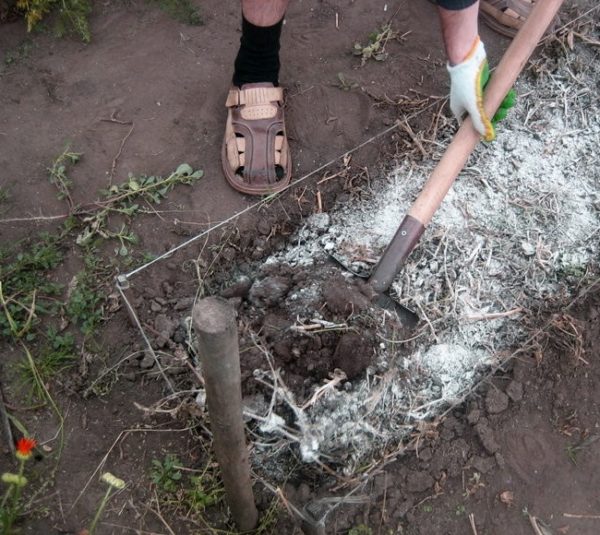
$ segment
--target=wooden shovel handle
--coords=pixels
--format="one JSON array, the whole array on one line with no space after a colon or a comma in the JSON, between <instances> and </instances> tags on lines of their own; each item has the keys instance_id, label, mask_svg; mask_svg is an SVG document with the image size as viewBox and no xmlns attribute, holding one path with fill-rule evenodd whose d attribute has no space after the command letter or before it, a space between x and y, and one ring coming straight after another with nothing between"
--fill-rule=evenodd
<instances>
[{"instance_id":1,"label":"wooden shovel handle","mask_svg":"<svg viewBox=\"0 0 600 535\"><path fill-rule=\"evenodd\" d=\"M418 242L421 235L437 210L474 149L480 141L480 135L474 128L471 121L468 117L461 126L422 190L405 217L370 278L369 282L375 291L381 293L386 291L409 255ZM484 107L489 117L494 115L508 92L513 86L517 78L562 4L564 0L538 0L529 16L505 53L486 88L484 99Z\"/></svg>"},{"instance_id":2,"label":"wooden shovel handle","mask_svg":"<svg viewBox=\"0 0 600 535\"><path fill-rule=\"evenodd\" d=\"M508 92L513 86L517 78L562 4L564 0L538 0L527 19L507 50L494 72L484 94L484 107L489 117L494 115ZM465 165L470 155L480 140L480 135L474 128L471 121L468 117L463 123L409 211L409 215L426 226L431 220L455 180Z\"/></svg>"}]
</instances>

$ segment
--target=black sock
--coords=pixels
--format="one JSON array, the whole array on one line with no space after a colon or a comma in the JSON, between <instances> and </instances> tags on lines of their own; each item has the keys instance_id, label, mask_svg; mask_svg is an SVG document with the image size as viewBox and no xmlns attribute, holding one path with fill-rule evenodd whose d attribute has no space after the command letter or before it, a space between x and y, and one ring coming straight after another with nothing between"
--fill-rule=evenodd
<instances>
[{"instance_id":1,"label":"black sock","mask_svg":"<svg viewBox=\"0 0 600 535\"><path fill-rule=\"evenodd\" d=\"M233 78L233 84L238 87L248 83L270 82L277 86L280 66L279 56L280 40L283 19L274 25L266 27L255 26L242 17L242 33L239 51L235 61L235 68Z\"/></svg>"}]
</instances>

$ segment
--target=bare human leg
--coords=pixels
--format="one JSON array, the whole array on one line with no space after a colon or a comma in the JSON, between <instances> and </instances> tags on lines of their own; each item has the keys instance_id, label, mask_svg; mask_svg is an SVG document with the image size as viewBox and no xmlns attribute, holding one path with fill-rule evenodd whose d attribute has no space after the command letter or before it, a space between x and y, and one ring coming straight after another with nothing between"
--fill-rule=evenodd
<instances>
[{"instance_id":1,"label":"bare human leg","mask_svg":"<svg viewBox=\"0 0 600 535\"><path fill-rule=\"evenodd\" d=\"M288 5L288 0L241 0L242 8L242 13L245 19L256 26L271 26L282 20Z\"/></svg>"}]
</instances>

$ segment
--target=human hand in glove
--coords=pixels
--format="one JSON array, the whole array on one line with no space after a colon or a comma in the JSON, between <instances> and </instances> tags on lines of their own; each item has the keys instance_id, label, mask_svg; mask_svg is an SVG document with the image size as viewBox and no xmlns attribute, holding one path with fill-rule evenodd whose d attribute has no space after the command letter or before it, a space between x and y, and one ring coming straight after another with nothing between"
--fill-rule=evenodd
<instances>
[{"instance_id":1,"label":"human hand in glove","mask_svg":"<svg viewBox=\"0 0 600 535\"><path fill-rule=\"evenodd\" d=\"M513 88L506 96L494 117L490 120L483 107L483 91L490 78L490 73L485 48L479 37L477 37L470 51L461 63L454 65L447 65L451 80L450 108L459 121L463 118L464 113L468 112L477 131L481 134L485 141L491 141L495 139L495 123L505 118L508 110L515 104L516 94Z\"/></svg>"}]
</instances>

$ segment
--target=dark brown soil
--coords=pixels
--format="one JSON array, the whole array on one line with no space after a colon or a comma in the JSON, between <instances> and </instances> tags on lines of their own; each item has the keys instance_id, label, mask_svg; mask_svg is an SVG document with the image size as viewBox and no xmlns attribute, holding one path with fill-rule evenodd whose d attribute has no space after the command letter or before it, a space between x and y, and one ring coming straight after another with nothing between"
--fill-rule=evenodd
<instances>
[{"instance_id":1,"label":"dark brown soil","mask_svg":"<svg viewBox=\"0 0 600 535\"><path fill-rule=\"evenodd\" d=\"M420 443L414 454L388 467L375 479L371 496L379 506L366 507L353 523L363 522L377 532L378 526L391 527L394 533L419 534L472 534L468 515L473 514L477 533L530 535L534 533L529 516L538 517L548 529L547 533L587 535L598 533L600 476L597 467L600 450L598 389L600 385L600 368L598 360L600 299L597 291L575 312L584 336L585 358L589 365L577 360L572 353L550 346L540 354L518 357L506 374L498 375L477 391L465 405L456 409Z\"/></svg>"},{"instance_id":2,"label":"dark brown soil","mask_svg":"<svg viewBox=\"0 0 600 535\"><path fill-rule=\"evenodd\" d=\"M129 173L166 174L185 161L206 173L195 189L177 188L155 213L134 221L140 252L162 253L205 227L246 207L251 200L230 190L221 176L219 152L224 122L223 106L239 35L239 5L210 0L199 5L204 24L195 28L178 22L144 1L94 3L91 44L56 38L44 31L28 36L21 21L0 25L0 53L12 59L0 65L0 145L1 185L9 198L0 202L0 241L7 243L55 229L68 213L45 171L68 140L83 157L72 174L75 203L92 203L107 184L117 154L113 183L123 182ZM363 523L377 533L470 534L467 514L472 512L480 534L531 534L524 508L553 527L557 533L598 534L600 520L566 517L562 515L600 515L597 429L599 424L598 297L593 295L576 311L586 337L587 366L549 348L538 365L525 354L504 377L498 377L426 434L416 451L387 466L372 482L369 504L342 508L328 520L328 533L343 533ZM65 416L65 445L54 479L47 458L33 464L30 480L43 489L21 524L23 534L73 533L89 524L104 490L98 482L98 472L108 469L126 480L129 487L110 504L97 534L168 533L210 533L207 528L163 511L163 520L152 503L153 487L148 476L152 460L175 452L185 467L202 468L208 445L195 402L183 402L176 413L150 416L142 411L168 393L143 350L143 344L122 307L103 324L94 343L85 347L78 370L55 378L48 386ZM374 345L366 322L360 337L350 332L327 333L314 337L285 334L301 312L291 306L290 296L304 288L315 273L334 276L338 268L298 271L257 272L254 263L282 246L302 218L316 211L318 190L324 210L364 192L387 150L408 147L397 133L357 151L341 178L317 184L318 176L238 221L238 230L226 229L148 269L132 281L131 298L156 349L168 349L164 363L174 384L192 386L196 381L186 364L185 329L180 322L187 313L199 283L192 259L207 273L206 292L222 294L236 303L247 326L265 338L299 393L340 367L350 377L359 376L370 361ZM292 3L284 32L282 82L288 89L287 115L297 179L362 142L411 109L379 104L382 95L445 95L447 84L434 7L426 1L403 3L393 22L399 33L411 32L403 43L391 42L386 62L369 62L361 69L349 50L390 17L398 6L384 3L309 0ZM3 385L11 411L40 437L51 438L57 428L50 411L26 409L27 401L9 369L22 357L19 347L5 347ZM332 320L343 322L365 309L366 297L360 288L339 285L327 285L318 303ZM285 488L298 504L327 489L329 483L310 474ZM82 265L74 247L55 279L68 283ZM259 361L246 332L241 333L246 378ZM482 33L493 63L507 43L484 28ZM118 370L90 389L97 374L124 359ZM226 526L222 510L209 511L206 518L217 527ZM295 529L282 511L280 523L271 532L292 533ZM338 87L338 73L359 86L347 91ZM3 444L0 471L11 468L11 458ZM505 490L514 493L511 507L498 499ZM424 114L415 128L430 124L433 112ZM264 511L269 500L261 495L259 504Z\"/></svg>"}]
</instances>

